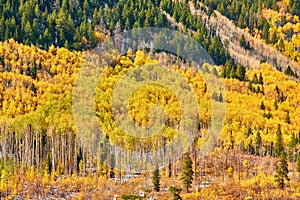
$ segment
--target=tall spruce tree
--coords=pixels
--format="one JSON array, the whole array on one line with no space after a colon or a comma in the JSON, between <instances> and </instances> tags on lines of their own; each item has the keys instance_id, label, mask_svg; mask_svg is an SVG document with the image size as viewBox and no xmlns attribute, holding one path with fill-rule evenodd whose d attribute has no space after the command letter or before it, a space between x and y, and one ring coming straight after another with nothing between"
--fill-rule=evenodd
<instances>
[{"instance_id":1,"label":"tall spruce tree","mask_svg":"<svg viewBox=\"0 0 300 200\"><path fill-rule=\"evenodd\" d=\"M296 171L298 172L299 182L300 180L300 151L297 156L296 169Z\"/></svg>"},{"instance_id":2,"label":"tall spruce tree","mask_svg":"<svg viewBox=\"0 0 300 200\"><path fill-rule=\"evenodd\" d=\"M289 173L287 160L287 156L285 152L283 151L280 156L278 164L276 169L275 180L276 185L283 190L285 187L286 181L289 181L288 173Z\"/></svg>"},{"instance_id":3,"label":"tall spruce tree","mask_svg":"<svg viewBox=\"0 0 300 200\"><path fill-rule=\"evenodd\" d=\"M275 157L280 157L280 156L284 150L283 139L281 129L281 127L279 123L278 126L276 133L275 149Z\"/></svg>"},{"instance_id":4,"label":"tall spruce tree","mask_svg":"<svg viewBox=\"0 0 300 200\"><path fill-rule=\"evenodd\" d=\"M292 162L295 162L295 158L297 157L297 150L296 146L298 142L298 140L295 135L296 134L292 133L288 149L288 160Z\"/></svg>"},{"instance_id":5,"label":"tall spruce tree","mask_svg":"<svg viewBox=\"0 0 300 200\"><path fill-rule=\"evenodd\" d=\"M192 168L193 163L190 157L189 153L185 153L184 156L182 172L181 178L180 179L182 180L184 188L186 188L186 191L189 192L189 187L190 189L193 179L193 173L194 175L193 166Z\"/></svg>"},{"instance_id":6,"label":"tall spruce tree","mask_svg":"<svg viewBox=\"0 0 300 200\"><path fill-rule=\"evenodd\" d=\"M156 165L156 167L154 171L153 172L152 182L153 182L154 191L156 191L156 192L160 191L160 174L158 165Z\"/></svg>"}]
</instances>

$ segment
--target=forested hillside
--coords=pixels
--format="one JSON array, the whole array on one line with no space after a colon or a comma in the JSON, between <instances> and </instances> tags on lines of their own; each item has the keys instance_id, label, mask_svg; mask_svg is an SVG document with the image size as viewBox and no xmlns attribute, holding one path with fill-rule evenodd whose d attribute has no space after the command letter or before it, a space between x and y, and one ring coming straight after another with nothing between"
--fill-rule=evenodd
<instances>
[{"instance_id":1,"label":"forested hillside","mask_svg":"<svg viewBox=\"0 0 300 200\"><path fill-rule=\"evenodd\" d=\"M103 35L108 31L112 33L126 29L129 30L134 26L138 27L149 26L168 26L165 17L159 10L159 1L93 1L86 0L84 1L79 0L47 1L32 0L18 1L6 1L2 0L0 4L0 35L2 40L6 40L10 38L14 38L19 42L26 44L35 44L46 49L52 44L70 49L80 50L95 47L97 42L103 40Z\"/></svg>"},{"instance_id":2,"label":"forested hillside","mask_svg":"<svg viewBox=\"0 0 300 200\"><path fill-rule=\"evenodd\" d=\"M296 0L283 1L271 0L265 0L253 2L251 1L235 1L231 2L227 1L209 0L202 3L207 6L207 12L210 16L213 12L213 10L217 10L230 19L239 27L245 29L257 38L264 39L266 43L271 45L295 61L299 63L299 29L300 25L299 20L300 2Z\"/></svg>"},{"instance_id":3,"label":"forested hillside","mask_svg":"<svg viewBox=\"0 0 300 200\"><path fill-rule=\"evenodd\" d=\"M300 36L300 2L296 0L225 1L217 0L185 1L158 0L118 1L73 0L51 1L27 0L0 0L0 100L0 199L148 199L300 199L300 108L300 87L297 66L300 62L299 46ZM121 53L116 49L108 53L113 59L104 65L95 92L94 106L97 122L103 133L99 146L106 146L108 150L94 154L81 142L73 116L74 90L79 71L94 48L100 48L110 43L109 38L127 30L135 30L140 27L159 27L179 30L200 44L214 60L214 64L205 64L199 68L189 60L182 60L181 56L141 46L137 49L128 49ZM171 155L166 166L145 166L147 171L136 171L131 167L137 163L143 165L144 159L135 160L129 151L142 155L170 143L182 134L180 125L183 120L180 99L187 100L189 92L194 92L199 108L189 106L187 112L197 112L194 137L190 147L178 157ZM151 69L159 64L179 74L185 81L172 79L172 85L178 85L178 91L156 84L149 84L134 90L126 108L122 107L128 90L117 101L118 109L112 107L114 91L121 78L132 71L139 72L142 66L148 67L143 76L158 79ZM130 119L135 126L148 127L151 123L151 108L156 105L163 107L166 114L163 126L154 136L143 138L122 130L115 119L124 117L127 108ZM226 114L220 135L214 142L212 152L200 150L212 128L211 121L214 116L213 104L226 104ZM277 64L260 59L267 55L252 45L259 39L282 56L286 56L291 66L282 66L285 60ZM182 45L179 38L172 43L175 52L183 51L194 53L193 45L189 43ZM211 89L204 78L208 76L220 78L224 85L224 92L219 88ZM142 74L133 73L128 80L120 83L125 88L131 88L136 82L142 82ZM129 152L121 158L107 152L115 146L122 147L124 152ZM228 19L237 26L231 32L226 25ZM128 166L117 165L121 160L129 160ZM226 41L226 30L235 41ZM219 19L223 20L220 26L211 25ZM251 61L244 66L242 61L245 57ZM166 39L158 35L156 42ZM161 113L153 113L159 118ZM239 45L234 51L234 44ZM245 55L240 54L242 48ZM219 30L223 26L223 32Z\"/></svg>"},{"instance_id":4,"label":"forested hillside","mask_svg":"<svg viewBox=\"0 0 300 200\"><path fill-rule=\"evenodd\" d=\"M3 60L1 79L3 83L1 95L2 99L1 106L1 145L3 154L7 155L3 161L3 173L10 172L5 176L12 176L15 172L10 168L4 167L11 165L34 166L41 170L45 170L51 173L54 169L58 173L74 173L84 170L91 157L79 145L72 120L71 105L71 90L77 70L84 57L81 53L71 52L63 48L59 49L51 48L47 51L41 50L33 46L29 47L18 44L14 40L10 40L1 44L1 56ZM300 100L298 84L290 80L279 72L274 72L269 64L262 64L260 69L248 71L244 74L245 77L241 80L235 78L225 79L227 112L225 125L217 146L222 149L240 149L241 153L251 154L261 156L279 156L278 148L288 148L289 161L296 161L299 132L299 112L297 108ZM114 83L122 73L139 64L151 61L143 52L138 51L134 62L127 57L120 57L120 67L107 69L107 78L103 79L100 83L96 101L100 125L104 127L108 137L117 142L118 137L125 138L126 146L134 143L116 129L109 130L114 127L110 112L103 112L109 109L108 104L111 94L107 91L114 91L106 86L113 87ZM158 89L149 85L134 95L132 107L133 118L137 124L147 124L147 114L136 110L142 107L144 111L159 99L171 99L161 106L168 105L170 113L176 114L170 116L169 124L176 123L176 115L178 107L175 98L162 88ZM191 68L184 71L175 66L172 67L184 75L196 93L200 104L200 123L203 128L201 132L205 133L210 119L210 95L200 74ZM219 71L220 75L226 77L232 70L230 65L225 65L225 69L208 67L204 68L205 73L215 73ZM174 135L170 128L160 137L167 139L168 135ZM223 101L218 94L212 94L213 101ZM278 137L282 137L282 147L278 146ZM105 167L100 163L96 165L100 169ZM197 142L200 146L203 141L199 138ZM84 152L85 158L81 157ZM105 163L109 161L101 160ZM174 163L174 168L178 165Z\"/></svg>"}]
</instances>

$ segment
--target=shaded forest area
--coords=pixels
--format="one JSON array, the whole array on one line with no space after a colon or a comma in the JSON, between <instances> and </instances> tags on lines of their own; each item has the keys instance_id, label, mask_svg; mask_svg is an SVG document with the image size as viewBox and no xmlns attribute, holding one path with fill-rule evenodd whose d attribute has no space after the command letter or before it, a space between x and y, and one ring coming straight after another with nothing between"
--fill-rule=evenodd
<instances>
[{"instance_id":1,"label":"shaded forest area","mask_svg":"<svg viewBox=\"0 0 300 200\"><path fill-rule=\"evenodd\" d=\"M159 1L102 1L74 0L53 1L27 0L23 1L11 0L1 0L0 5L0 37L2 41L12 38L19 42L26 44L33 44L46 49L52 44L70 49L80 50L94 48L98 42L102 41L104 36L108 31L112 34L116 31L125 30L131 30L133 26L137 27L150 26L167 27L168 25L164 16L159 9Z\"/></svg>"}]
</instances>

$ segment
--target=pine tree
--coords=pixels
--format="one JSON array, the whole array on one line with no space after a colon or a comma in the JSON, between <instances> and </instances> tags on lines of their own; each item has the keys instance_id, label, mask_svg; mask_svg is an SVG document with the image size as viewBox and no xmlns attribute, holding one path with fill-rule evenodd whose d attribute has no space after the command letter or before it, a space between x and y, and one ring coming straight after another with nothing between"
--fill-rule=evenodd
<instances>
[{"instance_id":1,"label":"pine tree","mask_svg":"<svg viewBox=\"0 0 300 200\"><path fill-rule=\"evenodd\" d=\"M276 132L275 150L275 157L280 157L280 156L284 150L283 139L282 135L281 128L280 124L278 124L278 128Z\"/></svg>"},{"instance_id":2,"label":"pine tree","mask_svg":"<svg viewBox=\"0 0 300 200\"><path fill-rule=\"evenodd\" d=\"M79 148L79 153L77 155L77 164L76 162L77 166L77 170L79 173L80 169L80 161L81 163L83 159L83 155L82 148Z\"/></svg>"},{"instance_id":3,"label":"pine tree","mask_svg":"<svg viewBox=\"0 0 300 200\"><path fill-rule=\"evenodd\" d=\"M297 157L296 170L298 173L299 181L300 179L300 153L298 153Z\"/></svg>"},{"instance_id":4,"label":"pine tree","mask_svg":"<svg viewBox=\"0 0 300 200\"><path fill-rule=\"evenodd\" d=\"M159 190L160 192L160 174L158 165L156 165L156 167L153 173L152 181L153 183L154 191L158 192Z\"/></svg>"},{"instance_id":5,"label":"pine tree","mask_svg":"<svg viewBox=\"0 0 300 200\"><path fill-rule=\"evenodd\" d=\"M51 156L52 155L48 154L47 159L47 168L50 175L52 171L52 167Z\"/></svg>"},{"instance_id":6,"label":"pine tree","mask_svg":"<svg viewBox=\"0 0 300 200\"><path fill-rule=\"evenodd\" d=\"M294 162L295 160L296 154L295 156L296 150L296 146L298 142L298 140L295 135L294 132L291 136L291 139L289 144L288 153L288 157L289 161Z\"/></svg>"},{"instance_id":7,"label":"pine tree","mask_svg":"<svg viewBox=\"0 0 300 200\"><path fill-rule=\"evenodd\" d=\"M242 35L239 42L240 42L240 46L245 49L250 49L249 44L246 40L244 35Z\"/></svg>"},{"instance_id":8,"label":"pine tree","mask_svg":"<svg viewBox=\"0 0 300 200\"><path fill-rule=\"evenodd\" d=\"M288 66L286 70L284 72L285 75L294 76L295 76L295 74L293 70L292 70L290 66Z\"/></svg>"},{"instance_id":9,"label":"pine tree","mask_svg":"<svg viewBox=\"0 0 300 200\"><path fill-rule=\"evenodd\" d=\"M179 194L180 194L181 190L182 189L174 186L171 186L169 189L169 190L173 195L173 199L171 200L181 200L182 199Z\"/></svg>"},{"instance_id":10,"label":"pine tree","mask_svg":"<svg viewBox=\"0 0 300 200\"><path fill-rule=\"evenodd\" d=\"M241 81L245 81L245 75L246 71L245 67L241 66L240 64L237 68L236 73L236 77Z\"/></svg>"},{"instance_id":11,"label":"pine tree","mask_svg":"<svg viewBox=\"0 0 300 200\"><path fill-rule=\"evenodd\" d=\"M249 81L248 84L248 91L249 89L252 93L253 89L253 86L251 81Z\"/></svg>"},{"instance_id":12,"label":"pine tree","mask_svg":"<svg viewBox=\"0 0 300 200\"><path fill-rule=\"evenodd\" d=\"M289 173L287 160L287 156L285 152L283 151L279 159L279 161L276 169L275 180L276 185L283 190L285 186L285 182L288 181L289 181L288 173Z\"/></svg>"},{"instance_id":13,"label":"pine tree","mask_svg":"<svg viewBox=\"0 0 300 200\"><path fill-rule=\"evenodd\" d=\"M284 51L285 50L285 46L284 41L281 37L278 42L277 48L279 49L277 50Z\"/></svg>"},{"instance_id":14,"label":"pine tree","mask_svg":"<svg viewBox=\"0 0 300 200\"><path fill-rule=\"evenodd\" d=\"M183 162L182 174L180 179L182 180L184 188L186 188L186 191L189 192L189 187L190 189L193 179L193 173L194 175L193 166L192 168L193 163L190 157L189 153L185 153L184 155Z\"/></svg>"}]
</instances>

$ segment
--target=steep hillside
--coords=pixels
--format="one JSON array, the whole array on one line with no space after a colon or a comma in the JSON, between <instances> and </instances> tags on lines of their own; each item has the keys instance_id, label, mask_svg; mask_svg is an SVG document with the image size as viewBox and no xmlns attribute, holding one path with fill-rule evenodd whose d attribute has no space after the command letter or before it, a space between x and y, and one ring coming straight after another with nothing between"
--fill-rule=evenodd
<instances>
[{"instance_id":1,"label":"steep hillside","mask_svg":"<svg viewBox=\"0 0 300 200\"><path fill-rule=\"evenodd\" d=\"M289 65L293 71L289 76L295 80L296 80L299 73L300 68L298 63L289 59L287 56L283 55L280 51L273 47L265 43L265 41L254 37L246 30L241 28L237 27L235 22L225 17L219 12L215 10L211 17L205 11L208 7L203 7L195 6L199 8L197 10L192 2L189 2L190 10L191 14L196 16L200 16L202 21L211 37L215 35L219 36L222 40L229 52L231 57L235 60L235 62L248 68L258 68L262 62L266 62L275 67L273 68L286 73L286 71ZM176 21L167 11L163 11L167 18L174 26L178 27L183 30L186 30L187 26L183 25L181 21ZM249 45L246 47L241 44L241 38L244 38L244 43ZM195 30L193 34L197 34ZM190 28L192 32L193 28ZM295 75L291 75L291 74L295 73Z\"/></svg>"},{"instance_id":2,"label":"steep hillside","mask_svg":"<svg viewBox=\"0 0 300 200\"><path fill-rule=\"evenodd\" d=\"M286 70L288 66L291 66L293 70L299 74L300 70L299 64L290 60L289 58L285 56L275 48L268 45L262 40L252 37L247 31L236 26L233 21L230 20L217 11L215 11L215 15L208 17L202 9L195 10L194 5L190 3L190 7L193 14L196 14L201 16L203 20L207 22L206 27L215 31L217 35L221 37L223 42L228 42L228 47L230 54L236 61L238 63L248 67L253 67L257 68L262 61L269 63L273 66L281 69L281 71ZM240 39L244 36L245 40L249 43L249 50L241 46Z\"/></svg>"}]
</instances>

